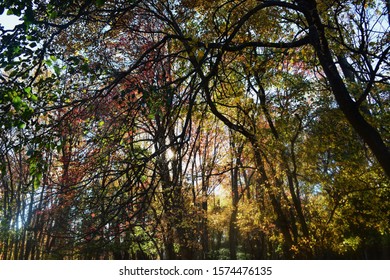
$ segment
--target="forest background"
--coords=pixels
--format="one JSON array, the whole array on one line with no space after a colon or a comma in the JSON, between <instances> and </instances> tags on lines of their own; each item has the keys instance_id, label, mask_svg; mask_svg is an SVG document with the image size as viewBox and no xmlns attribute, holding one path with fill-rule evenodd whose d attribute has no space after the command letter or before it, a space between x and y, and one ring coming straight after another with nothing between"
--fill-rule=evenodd
<instances>
[{"instance_id":1,"label":"forest background","mask_svg":"<svg viewBox=\"0 0 390 280\"><path fill-rule=\"evenodd\" d=\"M0 203L0 259L351 259L389 259L390 255L389 56L390 1L285 0L148 1L126 0L67 1L49 0L7 0L0 2L0 12L19 17L21 22L11 29L0 26Z\"/></svg>"}]
</instances>

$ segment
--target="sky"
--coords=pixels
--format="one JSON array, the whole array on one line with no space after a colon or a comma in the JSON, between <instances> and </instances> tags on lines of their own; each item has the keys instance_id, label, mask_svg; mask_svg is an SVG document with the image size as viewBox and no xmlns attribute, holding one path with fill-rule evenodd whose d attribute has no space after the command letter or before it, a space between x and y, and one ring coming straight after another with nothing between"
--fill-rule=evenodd
<instances>
[{"instance_id":1,"label":"sky","mask_svg":"<svg viewBox=\"0 0 390 280\"><path fill-rule=\"evenodd\" d=\"M0 16L0 24L5 27L5 30L9 29L13 29L15 25L21 23L18 19L18 17L13 15L6 15L6 11L3 11L5 12L1 15Z\"/></svg>"}]
</instances>

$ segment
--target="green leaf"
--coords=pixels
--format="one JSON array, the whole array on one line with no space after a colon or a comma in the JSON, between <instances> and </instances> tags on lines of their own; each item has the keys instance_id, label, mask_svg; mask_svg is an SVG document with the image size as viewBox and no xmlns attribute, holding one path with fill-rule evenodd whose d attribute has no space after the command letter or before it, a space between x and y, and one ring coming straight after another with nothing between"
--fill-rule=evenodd
<instances>
[{"instance_id":1,"label":"green leaf","mask_svg":"<svg viewBox=\"0 0 390 280\"><path fill-rule=\"evenodd\" d=\"M42 173L40 172L35 174L34 183L34 189L38 189L39 188L42 177Z\"/></svg>"},{"instance_id":2,"label":"green leaf","mask_svg":"<svg viewBox=\"0 0 390 280\"><path fill-rule=\"evenodd\" d=\"M12 63L11 65L7 65L4 69L5 73L6 72L12 69L13 67Z\"/></svg>"},{"instance_id":3,"label":"green leaf","mask_svg":"<svg viewBox=\"0 0 390 280\"><path fill-rule=\"evenodd\" d=\"M96 5L99 7L103 6L105 4L105 0L96 0Z\"/></svg>"},{"instance_id":4,"label":"green leaf","mask_svg":"<svg viewBox=\"0 0 390 280\"><path fill-rule=\"evenodd\" d=\"M22 101L21 97L17 96L16 96L12 98L12 102L15 107L19 107L22 103Z\"/></svg>"},{"instance_id":5,"label":"green leaf","mask_svg":"<svg viewBox=\"0 0 390 280\"><path fill-rule=\"evenodd\" d=\"M14 71L10 73L9 77L11 78L17 75L18 71L16 70L14 70Z\"/></svg>"},{"instance_id":6,"label":"green leaf","mask_svg":"<svg viewBox=\"0 0 390 280\"><path fill-rule=\"evenodd\" d=\"M88 63L84 63L81 67L81 69L84 73L88 73L89 71L89 67Z\"/></svg>"},{"instance_id":7,"label":"green leaf","mask_svg":"<svg viewBox=\"0 0 390 280\"><path fill-rule=\"evenodd\" d=\"M32 88L30 87L25 88L24 90L27 94L31 94L31 92Z\"/></svg>"},{"instance_id":8,"label":"green leaf","mask_svg":"<svg viewBox=\"0 0 390 280\"><path fill-rule=\"evenodd\" d=\"M57 76L59 76L61 72L61 68L59 66L55 65L54 68L54 70Z\"/></svg>"},{"instance_id":9,"label":"green leaf","mask_svg":"<svg viewBox=\"0 0 390 280\"><path fill-rule=\"evenodd\" d=\"M38 101L38 97L36 95L32 94L31 93L30 99L31 97L31 100L35 102Z\"/></svg>"},{"instance_id":10,"label":"green leaf","mask_svg":"<svg viewBox=\"0 0 390 280\"><path fill-rule=\"evenodd\" d=\"M57 18L58 14L58 12L56 11L52 11L54 12L50 12L49 15L49 19L53 19Z\"/></svg>"},{"instance_id":11,"label":"green leaf","mask_svg":"<svg viewBox=\"0 0 390 280\"><path fill-rule=\"evenodd\" d=\"M18 125L19 130L20 129L24 129L26 126L26 124L22 122L21 121Z\"/></svg>"}]
</instances>

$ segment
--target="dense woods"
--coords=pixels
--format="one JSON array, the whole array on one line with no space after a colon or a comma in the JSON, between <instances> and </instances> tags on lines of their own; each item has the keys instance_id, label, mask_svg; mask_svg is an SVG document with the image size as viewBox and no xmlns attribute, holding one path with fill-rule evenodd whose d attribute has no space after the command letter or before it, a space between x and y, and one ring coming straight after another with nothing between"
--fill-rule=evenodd
<instances>
[{"instance_id":1,"label":"dense woods","mask_svg":"<svg viewBox=\"0 0 390 280\"><path fill-rule=\"evenodd\" d=\"M20 24L9 30L0 25L0 259L390 259L390 254L390 119L389 0L219 0L213 1L193 0L98 0L94 1L24 0L6 0L0 3L0 13L20 17Z\"/></svg>"}]
</instances>

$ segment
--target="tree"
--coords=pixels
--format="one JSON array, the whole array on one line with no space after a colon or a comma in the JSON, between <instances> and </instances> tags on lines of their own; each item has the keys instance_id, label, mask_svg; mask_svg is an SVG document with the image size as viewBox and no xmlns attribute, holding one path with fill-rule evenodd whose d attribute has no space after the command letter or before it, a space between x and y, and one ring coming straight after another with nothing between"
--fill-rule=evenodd
<instances>
[{"instance_id":1,"label":"tree","mask_svg":"<svg viewBox=\"0 0 390 280\"><path fill-rule=\"evenodd\" d=\"M0 6L0 11L21 16L22 23L11 30L1 29L0 65L1 155L1 230L2 258L83 258L87 259L128 258L140 259L157 258L273 258L372 257L374 249L381 248L385 258L388 239L388 205L377 203L388 196L389 159L388 140L388 19L384 10L386 1L252 1L120 1L54 1L8 1Z\"/></svg>"}]
</instances>

